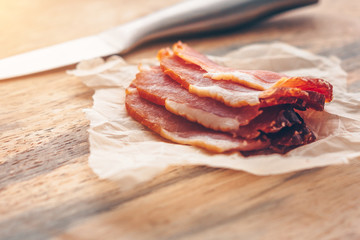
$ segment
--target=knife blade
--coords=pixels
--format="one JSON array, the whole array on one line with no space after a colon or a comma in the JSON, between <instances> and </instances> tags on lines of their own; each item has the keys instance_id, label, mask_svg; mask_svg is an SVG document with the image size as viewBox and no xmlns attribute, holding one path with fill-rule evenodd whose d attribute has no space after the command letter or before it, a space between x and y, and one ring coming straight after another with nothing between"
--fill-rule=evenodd
<instances>
[{"instance_id":1,"label":"knife blade","mask_svg":"<svg viewBox=\"0 0 360 240\"><path fill-rule=\"evenodd\" d=\"M145 42L166 37L190 35L236 27L287 10L311 4L318 2L318 0L206 0L188 0L185 1L108 30L93 36L85 37L21 54L13 56L0 60L0 80L12 78L44 71L69 65L88 59L107 56L115 54L124 54L139 45Z\"/></svg>"}]
</instances>

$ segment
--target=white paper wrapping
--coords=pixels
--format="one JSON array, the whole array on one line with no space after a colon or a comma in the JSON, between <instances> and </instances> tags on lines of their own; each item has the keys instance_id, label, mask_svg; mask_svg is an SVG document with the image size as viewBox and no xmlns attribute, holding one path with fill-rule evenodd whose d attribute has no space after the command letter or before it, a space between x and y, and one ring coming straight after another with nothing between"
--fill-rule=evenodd
<instances>
[{"instance_id":1,"label":"white paper wrapping","mask_svg":"<svg viewBox=\"0 0 360 240\"><path fill-rule=\"evenodd\" d=\"M169 143L128 116L124 105L125 89L134 78L137 71L137 66L128 64L119 57L110 57L106 62L102 59L95 59L79 63L76 69L68 73L79 77L86 85L95 90L93 108L85 110L87 117L90 121L89 135L90 149L89 163L94 172L100 177L120 181L121 185L128 187L150 179L169 166L176 165L202 165L240 170L259 175L279 174L299 170L335 164L346 163L350 160L360 156L360 94L346 92L346 73L341 69L339 60L332 58L325 58L282 43L250 45L232 52L223 57L210 57L221 64L238 69L257 69L281 72L291 76L312 76L326 79L334 85L334 101L326 105L324 112L308 111L303 114L307 125L317 134L317 141L293 150L284 155L276 154L245 157L238 153L218 154L213 154L195 147Z\"/></svg>"}]
</instances>

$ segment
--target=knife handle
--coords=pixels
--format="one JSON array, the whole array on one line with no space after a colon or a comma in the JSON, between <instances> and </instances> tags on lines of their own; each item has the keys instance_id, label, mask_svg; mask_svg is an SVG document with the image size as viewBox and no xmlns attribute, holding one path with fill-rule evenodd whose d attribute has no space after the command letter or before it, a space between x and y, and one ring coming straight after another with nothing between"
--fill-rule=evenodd
<instances>
[{"instance_id":1,"label":"knife handle","mask_svg":"<svg viewBox=\"0 0 360 240\"><path fill-rule=\"evenodd\" d=\"M185 35L197 34L229 28L243 25L256 20L287 10L311 4L318 2L318 0L188 0L145 16L104 32L101 35L106 41L118 49L120 54L126 52L138 45L151 40L167 37Z\"/></svg>"}]
</instances>

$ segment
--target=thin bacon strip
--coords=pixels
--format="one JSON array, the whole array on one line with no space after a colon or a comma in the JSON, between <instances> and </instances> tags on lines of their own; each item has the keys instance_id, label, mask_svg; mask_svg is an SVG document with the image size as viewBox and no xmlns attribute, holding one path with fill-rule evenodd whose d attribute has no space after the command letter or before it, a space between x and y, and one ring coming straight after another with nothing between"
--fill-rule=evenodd
<instances>
[{"instance_id":1,"label":"thin bacon strip","mask_svg":"<svg viewBox=\"0 0 360 240\"><path fill-rule=\"evenodd\" d=\"M205 71L204 75L215 80L229 80L240 84L249 87L260 90L264 90L270 86L273 83L281 79L284 75L268 71L260 70L262 71L253 71L235 70L227 67L221 66L211 60L204 55L198 52L191 48L187 45L180 42L178 42L173 45L174 54L189 63L195 64Z\"/></svg>"},{"instance_id":2,"label":"thin bacon strip","mask_svg":"<svg viewBox=\"0 0 360 240\"><path fill-rule=\"evenodd\" d=\"M140 96L156 104L163 105L169 111L173 113L184 117L191 121L197 122L204 126L215 130L219 130L227 132L236 132L240 126L247 125L248 123L262 112L259 108L259 106L246 106L238 108L229 107L213 99L201 97L190 93L179 84L163 73L159 67L154 67L146 69L140 69L133 83L138 89Z\"/></svg>"},{"instance_id":3,"label":"thin bacon strip","mask_svg":"<svg viewBox=\"0 0 360 240\"><path fill-rule=\"evenodd\" d=\"M168 112L165 108L150 102L140 97L135 86L130 86L126 91L126 97L125 104L129 115L138 121L163 137L177 143L197 146L218 153L235 150L242 151L250 151L267 148L269 145L269 141L264 138L249 140L250 139L235 138L227 134L208 129L198 124L188 121L183 118Z\"/></svg>"},{"instance_id":4,"label":"thin bacon strip","mask_svg":"<svg viewBox=\"0 0 360 240\"><path fill-rule=\"evenodd\" d=\"M283 74L261 70L236 70L221 66L212 61L204 55L196 51L185 44L179 42L173 45L173 53L187 62L198 66L205 71L204 76L208 77L214 80L231 81L253 88L260 90L265 90L271 88L299 88L300 90L317 92L324 95L326 103L332 101L332 85L323 79L307 77L289 77Z\"/></svg>"},{"instance_id":5,"label":"thin bacon strip","mask_svg":"<svg viewBox=\"0 0 360 240\"><path fill-rule=\"evenodd\" d=\"M204 55L185 44L180 41L174 44L172 49L175 55L187 62L199 66L199 67L207 72L211 72L222 71L220 72L232 71L232 69L224 66L219 65Z\"/></svg>"},{"instance_id":6,"label":"thin bacon strip","mask_svg":"<svg viewBox=\"0 0 360 240\"><path fill-rule=\"evenodd\" d=\"M273 89L276 88L297 88L305 91L309 91L319 93L325 96L325 102L329 102L332 101L333 95L333 86L328 82L322 79L317 78L305 77L290 77L288 78L283 78L276 82L272 87Z\"/></svg>"},{"instance_id":7,"label":"thin bacon strip","mask_svg":"<svg viewBox=\"0 0 360 240\"><path fill-rule=\"evenodd\" d=\"M185 62L184 60L176 56L168 49L164 49L159 52L158 56L163 72L179 83L190 92L201 97L209 97L222 102L227 105L233 107L239 107L249 105L253 106L260 104L260 107L265 107L282 104L291 104L295 107L302 109L309 107L319 110L323 109L324 105L324 95L316 92L311 93L310 92L299 89L283 87L271 88L267 90L263 91L256 90L239 84L228 81L213 80L209 78L204 77L205 70L201 69L199 66Z\"/></svg>"},{"instance_id":8,"label":"thin bacon strip","mask_svg":"<svg viewBox=\"0 0 360 240\"><path fill-rule=\"evenodd\" d=\"M324 109L325 99L324 95L317 92L311 91L304 91L297 88L286 88L280 87L282 88L272 88L262 92L259 97L260 101L260 106L265 107L277 105L282 104L290 104L301 110L304 110L308 108L311 108L318 111L322 111Z\"/></svg>"}]
</instances>

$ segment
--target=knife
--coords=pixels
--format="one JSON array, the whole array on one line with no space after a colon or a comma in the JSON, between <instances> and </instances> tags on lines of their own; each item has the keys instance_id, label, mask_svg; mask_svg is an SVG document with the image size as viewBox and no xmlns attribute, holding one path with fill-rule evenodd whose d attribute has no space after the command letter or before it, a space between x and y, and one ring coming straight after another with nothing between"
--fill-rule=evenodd
<instances>
[{"instance_id":1,"label":"knife","mask_svg":"<svg viewBox=\"0 0 360 240\"><path fill-rule=\"evenodd\" d=\"M13 56L0 60L0 80L12 78L44 71L69 65L88 59L116 54L123 54L131 50L135 47L145 42L166 37L182 36L232 28L287 10L311 4L318 2L318 0L187 0L180 3L108 30L96 35L85 37L44 48Z\"/></svg>"}]
</instances>

